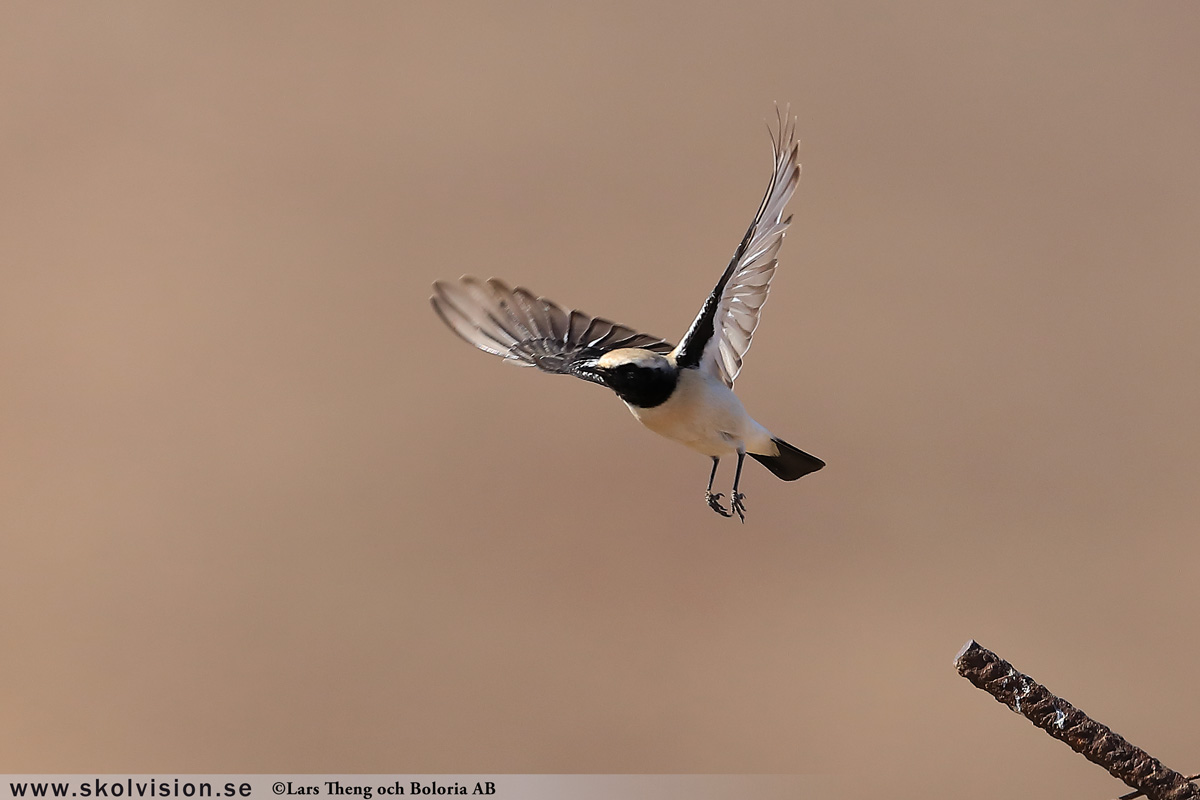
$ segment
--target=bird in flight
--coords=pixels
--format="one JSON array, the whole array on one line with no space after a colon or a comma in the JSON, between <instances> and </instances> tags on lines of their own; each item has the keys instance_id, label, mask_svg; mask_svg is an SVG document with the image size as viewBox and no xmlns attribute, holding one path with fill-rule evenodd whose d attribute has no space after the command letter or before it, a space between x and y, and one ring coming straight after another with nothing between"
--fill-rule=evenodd
<instances>
[{"instance_id":1,"label":"bird in flight","mask_svg":"<svg viewBox=\"0 0 1200 800\"><path fill-rule=\"evenodd\" d=\"M792 216L782 216L800 177L794 118L780 116L772 140L774 170L759 209L722 275L679 345L576 310L565 311L558 305L523 288L511 289L500 280L463 277L457 282L435 282L432 308L452 330L472 345L516 365L537 367L545 372L570 375L611 388L645 427L712 458L712 468L704 499L721 516L745 518L745 495L739 489L744 458L748 454L784 481L791 481L822 468L826 463L776 437L748 414L732 389L757 326L777 264L777 256ZM720 458L738 456L728 510L722 504L723 493L712 492Z\"/></svg>"}]
</instances>

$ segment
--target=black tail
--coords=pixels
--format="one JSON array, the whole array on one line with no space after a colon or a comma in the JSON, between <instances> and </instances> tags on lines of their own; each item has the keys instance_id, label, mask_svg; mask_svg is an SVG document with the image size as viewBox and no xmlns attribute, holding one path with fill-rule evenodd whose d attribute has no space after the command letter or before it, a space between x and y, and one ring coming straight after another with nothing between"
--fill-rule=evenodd
<instances>
[{"instance_id":1,"label":"black tail","mask_svg":"<svg viewBox=\"0 0 1200 800\"><path fill-rule=\"evenodd\" d=\"M778 438L773 438L773 442L780 452L775 456L768 456L752 453L750 455L764 465L774 474L781 479L787 481L792 481L818 470L825 466L825 462L818 458L798 449Z\"/></svg>"}]
</instances>

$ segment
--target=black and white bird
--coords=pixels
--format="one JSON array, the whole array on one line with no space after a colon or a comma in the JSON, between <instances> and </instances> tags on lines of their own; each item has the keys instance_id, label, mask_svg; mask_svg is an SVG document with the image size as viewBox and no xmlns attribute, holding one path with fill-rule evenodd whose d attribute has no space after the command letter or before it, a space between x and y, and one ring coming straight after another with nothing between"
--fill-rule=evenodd
<instances>
[{"instance_id":1,"label":"black and white bird","mask_svg":"<svg viewBox=\"0 0 1200 800\"><path fill-rule=\"evenodd\" d=\"M779 439L749 415L732 389L759 320L777 264L777 256L792 217L783 215L800 177L794 119L780 118L773 140L774 170L760 208L724 272L679 345L576 310L569 311L522 288L511 289L496 278L483 281L470 277L434 284L433 307L446 324L471 345L520 366L534 366L546 372L572 375L611 388L645 427L712 458L712 467L705 497L709 506L723 516L745 518L745 496L739 489L744 457L749 454L786 482L823 468L825 462ZM722 493L711 492L720 458L735 455L738 459L728 510L721 503Z\"/></svg>"}]
</instances>

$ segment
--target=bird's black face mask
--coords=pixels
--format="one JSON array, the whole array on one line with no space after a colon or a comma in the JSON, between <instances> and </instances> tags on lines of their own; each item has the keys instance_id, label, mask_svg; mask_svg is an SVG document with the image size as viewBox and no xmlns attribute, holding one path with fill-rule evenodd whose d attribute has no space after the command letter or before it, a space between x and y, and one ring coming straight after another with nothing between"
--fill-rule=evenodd
<instances>
[{"instance_id":1,"label":"bird's black face mask","mask_svg":"<svg viewBox=\"0 0 1200 800\"><path fill-rule=\"evenodd\" d=\"M624 401L630 405L642 408L652 408L662 404L671 396L678 382L679 375L678 370L664 360L661 364L649 364L629 362L601 368L597 366L595 373L599 382L611 389Z\"/></svg>"}]
</instances>

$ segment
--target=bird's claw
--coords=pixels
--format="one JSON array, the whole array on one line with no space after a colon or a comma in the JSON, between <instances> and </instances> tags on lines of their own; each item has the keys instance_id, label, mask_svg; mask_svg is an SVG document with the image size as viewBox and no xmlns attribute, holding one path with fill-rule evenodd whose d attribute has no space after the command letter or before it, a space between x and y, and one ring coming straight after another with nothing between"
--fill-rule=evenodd
<instances>
[{"instance_id":1,"label":"bird's claw","mask_svg":"<svg viewBox=\"0 0 1200 800\"><path fill-rule=\"evenodd\" d=\"M723 493L713 493L706 490L706 501L710 508L724 517L731 517L732 513L724 508L721 504L719 499L723 497Z\"/></svg>"},{"instance_id":2,"label":"bird's claw","mask_svg":"<svg viewBox=\"0 0 1200 800\"><path fill-rule=\"evenodd\" d=\"M746 496L744 493L734 492L732 496L731 507L732 512L737 514L743 524L745 520L745 509L744 500ZM732 516L731 513L726 516Z\"/></svg>"}]
</instances>

